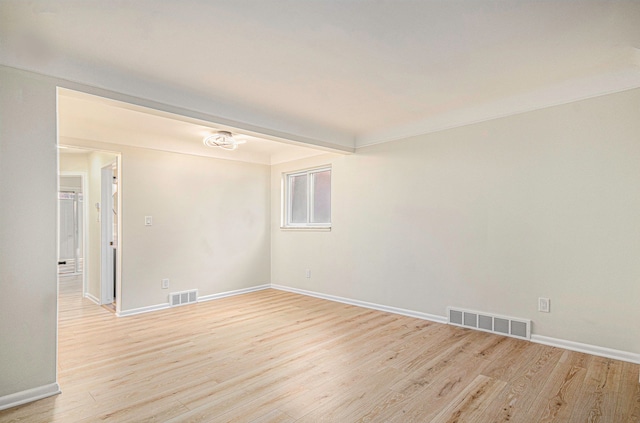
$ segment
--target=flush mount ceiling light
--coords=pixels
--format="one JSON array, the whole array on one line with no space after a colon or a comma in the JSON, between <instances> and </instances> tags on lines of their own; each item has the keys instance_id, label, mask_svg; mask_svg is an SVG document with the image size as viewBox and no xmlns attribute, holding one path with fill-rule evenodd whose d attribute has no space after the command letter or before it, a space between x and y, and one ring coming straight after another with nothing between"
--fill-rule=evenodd
<instances>
[{"instance_id":1,"label":"flush mount ceiling light","mask_svg":"<svg viewBox=\"0 0 640 423\"><path fill-rule=\"evenodd\" d=\"M241 144L247 142L243 140L238 140L234 138L231 132L227 131L217 131L219 132L210 135L204 138L203 142L205 146L212 147L219 147L228 150L234 150Z\"/></svg>"}]
</instances>

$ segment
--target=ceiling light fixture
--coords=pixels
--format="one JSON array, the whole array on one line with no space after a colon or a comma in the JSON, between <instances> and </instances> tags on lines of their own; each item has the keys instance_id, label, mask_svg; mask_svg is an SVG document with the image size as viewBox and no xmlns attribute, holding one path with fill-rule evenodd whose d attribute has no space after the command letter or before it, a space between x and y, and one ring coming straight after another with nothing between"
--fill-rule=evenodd
<instances>
[{"instance_id":1,"label":"ceiling light fixture","mask_svg":"<svg viewBox=\"0 0 640 423\"><path fill-rule=\"evenodd\" d=\"M238 140L234 138L231 132L227 131L217 131L219 132L210 135L204 138L203 142L205 146L212 147L218 147L222 148L226 150L234 150L241 144L247 142L243 140Z\"/></svg>"}]
</instances>

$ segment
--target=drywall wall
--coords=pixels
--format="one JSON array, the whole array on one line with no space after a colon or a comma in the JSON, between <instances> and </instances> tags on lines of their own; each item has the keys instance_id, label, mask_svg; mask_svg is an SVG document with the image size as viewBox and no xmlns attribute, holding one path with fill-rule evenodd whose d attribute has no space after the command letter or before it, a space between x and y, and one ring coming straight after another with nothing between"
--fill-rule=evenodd
<instances>
[{"instance_id":1,"label":"drywall wall","mask_svg":"<svg viewBox=\"0 0 640 423\"><path fill-rule=\"evenodd\" d=\"M143 261L122 272L132 285L131 296L123 295L124 308L132 309L167 301L157 278L172 277L172 289L188 289L198 277L209 277L200 295L263 283L268 277L270 254L273 283L441 315L448 304L534 319L534 333L640 353L637 335L640 257L639 129L640 92L635 90L363 149L350 156L329 156L273 167L270 179L268 167L198 159L194 161L160 152L131 154L134 185L127 187L127 151L123 151L123 203L152 190L167 190L124 214L123 226L132 236L130 247L123 238L123 253ZM55 121L56 83L71 89L93 91L86 87L0 66L0 270L0 408L5 397L43 387L40 392L55 393L56 351L56 125ZM280 172L325 163L333 164L333 227L331 232L295 232L279 230ZM187 276L166 275L165 261L182 264L181 257L198 270ZM537 296L551 297L552 313L543 315L534 311ZM145 215L154 215L153 228L141 226ZM186 169L171 178L166 170L178 165ZM151 264L162 270L158 275L141 272ZM171 226L181 219L192 219L178 228ZM186 195L188 202L179 202L173 194ZM271 216L271 251L269 247L268 220ZM306 267L312 271L310 280L303 277ZM271 215L269 211L269 178L271 182ZM170 235L174 243L167 243L163 235ZM214 259L202 259L207 251Z\"/></svg>"},{"instance_id":2,"label":"drywall wall","mask_svg":"<svg viewBox=\"0 0 640 423\"><path fill-rule=\"evenodd\" d=\"M358 149L357 154L339 157L326 156L272 167L272 283L436 315L445 316L448 305L532 319L535 334L640 354L638 334L640 287L640 165L640 90L633 90L394 142ZM332 232L280 231L280 180L282 172L320 165L332 164ZM551 298L551 313L537 313L537 297ZM305 278L305 269L311 269L311 278Z\"/></svg>"},{"instance_id":3,"label":"drywall wall","mask_svg":"<svg viewBox=\"0 0 640 423\"><path fill-rule=\"evenodd\" d=\"M268 283L270 262L269 223L269 167L156 152L148 154L119 148L128 159L123 159L123 180L127 179L127 160L131 159L131 185L122 184L124 201L131 204L130 214L123 217L124 232L131 234L130 243L122 240L123 254L131 253L130 268L123 265L123 279L127 278L131 292L122 294L123 309L132 309L167 302L167 290L160 290L160 277L171 277L171 290L198 288L202 296ZM56 381L57 283L56 191L57 187L56 86L102 94L106 91L6 67L0 66L0 240L0 286L3 291L0 302L0 408L54 394L59 391ZM154 226L145 228L142 224L145 215L154 215ZM157 274L145 271L150 265L157 270ZM8 183L19 179L20 184Z\"/></svg>"},{"instance_id":4,"label":"drywall wall","mask_svg":"<svg viewBox=\"0 0 640 423\"><path fill-rule=\"evenodd\" d=\"M268 283L270 278L269 183L269 166L155 151L128 148L122 150L122 207L123 213L122 266L122 309L126 310L167 302L167 293L197 288L202 296L251 287ZM170 290L161 289L161 278L170 278ZM153 216L153 226L144 226L144 216Z\"/></svg>"},{"instance_id":5,"label":"drywall wall","mask_svg":"<svg viewBox=\"0 0 640 423\"><path fill-rule=\"evenodd\" d=\"M168 303L168 292L198 289L200 297L268 284L270 280L270 171L268 166L85 141L76 139L63 139L64 144L121 152L122 238L120 243L122 258L121 300L120 310L124 312ZM170 289L162 289L160 281L165 278L170 279ZM153 216L153 226L145 226L145 216ZM95 158L102 157L105 153L91 153ZM99 250L97 257L91 256L92 263L99 259ZM99 186L91 188L91 192L99 192ZM89 220L94 220L95 214L92 209ZM99 297L99 278L95 290Z\"/></svg>"},{"instance_id":6,"label":"drywall wall","mask_svg":"<svg viewBox=\"0 0 640 423\"><path fill-rule=\"evenodd\" d=\"M57 282L56 201L57 177L56 124L56 87L49 79L31 74L0 67L0 241L0 338L0 407L4 397L24 391L41 389L39 393L54 393L56 380Z\"/></svg>"}]
</instances>

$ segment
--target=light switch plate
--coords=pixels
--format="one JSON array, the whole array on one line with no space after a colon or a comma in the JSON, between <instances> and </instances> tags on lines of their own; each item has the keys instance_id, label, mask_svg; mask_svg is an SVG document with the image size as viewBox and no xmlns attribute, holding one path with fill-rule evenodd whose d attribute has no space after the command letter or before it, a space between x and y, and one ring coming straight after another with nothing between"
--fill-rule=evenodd
<instances>
[{"instance_id":1,"label":"light switch plate","mask_svg":"<svg viewBox=\"0 0 640 423\"><path fill-rule=\"evenodd\" d=\"M538 300L538 311L540 312L544 312L549 313L550 311L550 299L541 297Z\"/></svg>"},{"instance_id":2,"label":"light switch plate","mask_svg":"<svg viewBox=\"0 0 640 423\"><path fill-rule=\"evenodd\" d=\"M145 226L151 226L152 224L152 216L145 216Z\"/></svg>"}]
</instances>

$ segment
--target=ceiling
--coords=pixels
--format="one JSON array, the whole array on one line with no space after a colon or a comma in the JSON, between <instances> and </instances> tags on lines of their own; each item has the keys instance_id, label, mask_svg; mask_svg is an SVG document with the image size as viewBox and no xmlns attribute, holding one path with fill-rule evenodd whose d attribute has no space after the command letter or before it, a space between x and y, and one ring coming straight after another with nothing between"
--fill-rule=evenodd
<instances>
[{"instance_id":1,"label":"ceiling","mask_svg":"<svg viewBox=\"0 0 640 423\"><path fill-rule=\"evenodd\" d=\"M640 87L640 1L541 0L349 0L251 0L115 1L88 0L44 1L0 0L0 63L197 111L230 120L292 135L291 139L319 140L327 144L357 147L618 91Z\"/></svg>"},{"instance_id":2,"label":"ceiling","mask_svg":"<svg viewBox=\"0 0 640 423\"><path fill-rule=\"evenodd\" d=\"M78 140L99 142L231 160L270 165L315 156L326 152L316 148L310 148L281 140L275 140L240 132L234 128L183 116L65 89L59 89L58 94L58 130L61 145L71 146L78 145ZM221 130L232 131L235 139L244 142L232 151L204 146L203 140L207 136ZM74 153L73 149L64 149L63 153Z\"/></svg>"}]
</instances>

